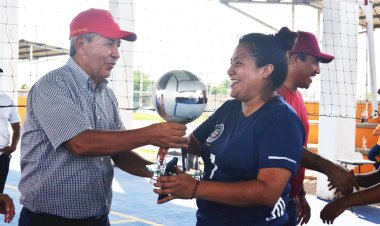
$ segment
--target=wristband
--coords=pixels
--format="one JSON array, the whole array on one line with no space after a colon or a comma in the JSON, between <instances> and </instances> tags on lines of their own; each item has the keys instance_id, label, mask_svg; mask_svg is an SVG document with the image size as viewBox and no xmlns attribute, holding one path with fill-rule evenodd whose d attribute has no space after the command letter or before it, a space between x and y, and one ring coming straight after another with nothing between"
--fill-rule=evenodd
<instances>
[{"instance_id":1,"label":"wristband","mask_svg":"<svg viewBox=\"0 0 380 226\"><path fill-rule=\"evenodd\" d=\"M196 192L199 184L200 184L200 180L195 180L195 185L192 195L190 199L192 200L193 199Z\"/></svg>"}]
</instances>

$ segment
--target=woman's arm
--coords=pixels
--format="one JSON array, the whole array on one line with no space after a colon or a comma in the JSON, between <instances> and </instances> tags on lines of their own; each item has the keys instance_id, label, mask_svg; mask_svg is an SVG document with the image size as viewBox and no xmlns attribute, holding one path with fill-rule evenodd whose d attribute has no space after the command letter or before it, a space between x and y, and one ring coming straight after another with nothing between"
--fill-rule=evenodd
<instances>
[{"instance_id":1,"label":"woman's arm","mask_svg":"<svg viewBox=\"0 0 380 226\"><path fill-rule=\"evenodd\" d=\"M154 186L160 187L162 189L153 189L156 194L171 195L157 202L161 204L177 198L188 199L193 198L197 198L216 202L236 206L247 206L264 205L271 206L275 205L281 196L286 186L291 175L289 170L282 168L264 168L259 170L258 176L257 180L244 181L227 183L223 182L201 181L197 186L195 180L190 175L184 174L173 176L164 176L159 178L157 183Z\"/></svg>"}]
</instances>

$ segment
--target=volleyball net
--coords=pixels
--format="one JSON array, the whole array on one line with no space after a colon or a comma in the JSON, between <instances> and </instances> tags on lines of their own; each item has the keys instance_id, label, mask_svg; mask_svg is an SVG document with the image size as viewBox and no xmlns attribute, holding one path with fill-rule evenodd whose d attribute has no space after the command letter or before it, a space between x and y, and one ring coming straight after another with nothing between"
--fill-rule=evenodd
<instances>
[{"instance_id":1,"label":"volleyball net","mask_svg":"<svg viewBox=\"0 0 380 226\"><path fill-rule=\"evenodd\" d=\"M285 25L295 31L301 30L314 33L319 38L321 50L337 57L331 64L321 64L321 74L315 77L310 88L301 91L307 104L308 115L314 116L343 117L360 119L365 116L369 119L375 115L372 110L377 108L376 80L371 79L371 74L376 73L369 68L370 54L369 33L366 27L367 21L363 13L366 6L359 1L345 0L344 8L337 0L305 1L310 4L302 4L303 1L240 1L167 0L161 1L137 0L95 0L58 1L38 0L33 1L23 0L16 1L0 0L0 67L4 72L0 73L0 90L14 98L18 107L25 107L25 103L18 102L19 98L25 98L29 90L37 80L50 71L64 65L69 57L69 25L73 17L81 11L91 8L101 8L110 10L123 29L134 30L138 37L137 41L133 43L123 42L119 52L121 56L109 80L120 102L120 108L126 110L153 109L152 96L155 81L162 75L169 71L178 69L190 71L201 78L208 88L208 104L205 111L212 112L228 99L230 82L227 73L230 63L230 58L240 36L251 32L274 33Z\"/></svg>"}]
</instances>

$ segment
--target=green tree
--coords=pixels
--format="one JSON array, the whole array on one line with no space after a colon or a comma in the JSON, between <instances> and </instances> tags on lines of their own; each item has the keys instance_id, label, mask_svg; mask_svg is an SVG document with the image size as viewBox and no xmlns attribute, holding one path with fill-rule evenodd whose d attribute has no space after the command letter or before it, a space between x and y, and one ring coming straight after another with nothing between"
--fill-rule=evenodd
<instances>
[{"instance_id":1,"label":"green tree","mask_svg":"<svg viewBox=\"0 0 380 226\"><path fill-rule=\"evenodd\" d=\"M26 84L24 84L21 86L21 90L28 91L30 90L30 85Z\"/></svg>"},{"instance_id":2,"label":"green tree","mask_svg":"<svg viewBox=\"0 0 380 226\"><path fill-rule=\"evenodd\" d=\"M151 91L152 89L153 84L153 80L149 78L151 77L150 76L144 73L139 71L135 71L134 74L134 91Z\"/></svg>"},{"instance_id":3,"label":"green tree","mask_svg":"<svg viewBox=\"0 0 380 226\"><path fill-rule=\"evenodd\" d=\"M154 82L150 78L150 76L144 73L139 71L135 71L134 74L134 108L140 108L145 106L149 106L151 104L150 101Z\"/></svg>"},{"instance_id":4,"label":"green tree","mask_svg":"<svg viewBox=\"0 0 380 226\"><path fill-rule=\"evenodd\" d=\"M230 85L231 84L230 80L227 79L223 81L218 85L213 87L211 87L211 94L216 95L225 95L229 93Z\"/></svg>"}]
</instances>

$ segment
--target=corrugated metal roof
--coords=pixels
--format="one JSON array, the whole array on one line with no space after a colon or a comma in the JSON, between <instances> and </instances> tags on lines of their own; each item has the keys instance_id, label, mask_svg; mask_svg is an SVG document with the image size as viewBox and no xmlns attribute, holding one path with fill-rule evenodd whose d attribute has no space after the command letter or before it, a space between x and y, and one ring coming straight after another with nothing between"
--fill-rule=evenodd
<instances>
[{"instance_id":1,"label":"corrugated metal roof","mask_svg":"<svg viewBox=\"0 0 380 226\"><path fill-rule=\"evenodd\" d=\"M285 4L304 5L308 5L315 8L322 10L323 4L323 0L220 0L221 3L249 3L280 4ZM374 28L380 28L380 0L368 0L373 3L373 20ZM366 22L364 10L360 9L359 18L359 24L364 27L366 27L367 22Z\"/></svg>"},{"instance_id":2,"label":"corrugated metal roof","mask_svg":"<svg viewBox=\"0 0 380 226\"><path fill-rule=\"evenodd\" d=\"M22 39L20 40L19 41L19 59L23 60L28 59L37 59L43 57L49 57L63 55L68 55L70 50L59 47L50 45L49 45L42 43L33 42Z\"/></svg>"}]
</instances>

